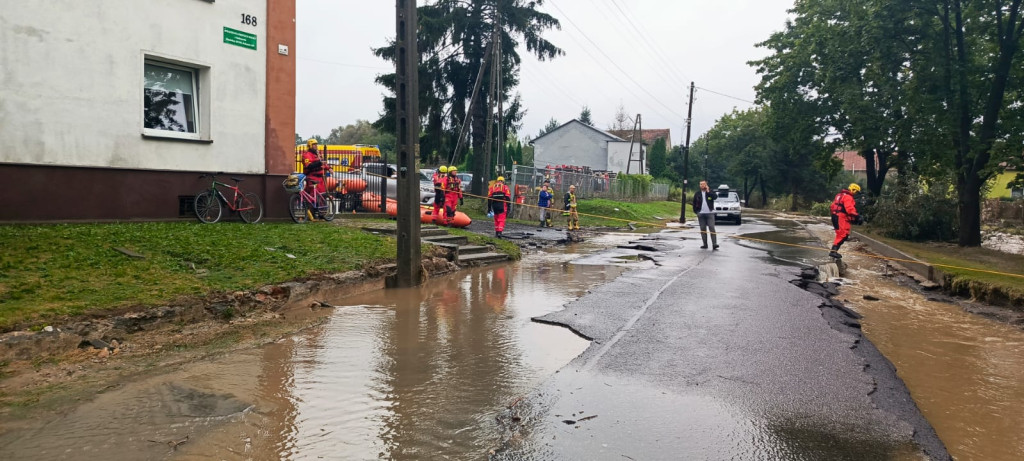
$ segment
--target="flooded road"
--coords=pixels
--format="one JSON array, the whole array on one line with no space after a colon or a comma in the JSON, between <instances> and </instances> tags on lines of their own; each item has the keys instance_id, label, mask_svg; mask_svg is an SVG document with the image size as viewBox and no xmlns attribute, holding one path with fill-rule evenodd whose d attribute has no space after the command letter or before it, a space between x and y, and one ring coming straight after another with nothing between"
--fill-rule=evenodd
<instances>
[{"instance_id":1,"label":"flooded road","mask_svg":"<svg viewBox=\"0 0 1024 461\"><path fill-rule=\"evenodd\" d=\"M864 334L891 361L924 415L933 426L952 456L959 460L1024 460L1024 383L1024 330L966 311L958 305L922 292L893 277L884 276L888 272L879 260L857 255L860 245L852 242L844 259L849 267L838 298L865 317L861 321ZM751 236L810 246L819 246L822 237L831 237L831 227L824 224L807 224L803 230L793 226L787 233L769 232ZM812 250L755 242L742 244L752 246L763 245L775 255L800 264L819 265L828 259ZM864 300L865 295L876 297L878 301Z\"/></svg>"},{"instance_id":2,"label":"flooded road","mask_svg":"<svg viewBox=\"0 0 1024 461\"><path fill-rule=\"evenodd\" d=\"M316 326L262 348L238 352L125 384L47 421L23 421L5 426L0 434L0 449L6 459L321 459L479 459L498 443L495 416L586 349L589 344L566 329L532 322L530 318L558 310L595 286L614 279L632 264L627 262L608 265L570 263L596 248L621 244L634 237L610 235L582 244L527 256L522 262L464 271L434 280L416 289L384 291L327 301L340 307L324 311Z\"/></svg>"},{"instance_id":3,"label":"flooded road","mask_svg":"<svg viewBox=\"0 0 1024 461\"><path fill-rule=\"evenodd\" d=\"M1024 332L1017 328L967 312L954 303L931 301L925 296L865 268L850 273L859 282L841 287L841 297L850 300L846 304L865 316L862 321L864 333L896 367L918 405L954 457L959 460L1024 460ZM879 301L863 300L866 293L878 297Z\"/></svg>"}]
</instances>

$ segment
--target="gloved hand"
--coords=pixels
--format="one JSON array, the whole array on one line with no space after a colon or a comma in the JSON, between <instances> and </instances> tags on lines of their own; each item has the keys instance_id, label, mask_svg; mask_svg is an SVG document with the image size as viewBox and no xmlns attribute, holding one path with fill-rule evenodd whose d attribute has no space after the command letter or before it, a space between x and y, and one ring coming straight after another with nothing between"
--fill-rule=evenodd
<instances>
[{"instance_id":1,"label":"gloved hand","mask_svg":"<svg viewBox=\"0 0 1024 461\"><path fill-rule=\"evenodd\" d=\"M857 225L861 225L864 223L864 219L861 215L857 215L854 217L853 224Z\"/></svg>"},{"instance_id":2,"label":"gloved hand","mask_svg":"<svg viewBox=\"0 0 1024 461\"><path fill-rule=\"evenodd\" d=\"M464 203L464 201L462 197L460 197L459 200L459 204L461 207Z\"/></svg>"}]
</instances>

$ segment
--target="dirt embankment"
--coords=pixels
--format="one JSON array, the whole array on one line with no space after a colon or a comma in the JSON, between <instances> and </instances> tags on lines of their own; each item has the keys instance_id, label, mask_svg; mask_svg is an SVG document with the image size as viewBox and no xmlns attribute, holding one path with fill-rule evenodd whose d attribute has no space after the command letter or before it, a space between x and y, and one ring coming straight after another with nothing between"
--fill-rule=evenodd
<instances>
[{"instance_id":1,"label":"dirt embankment","mask_svg":"<svg viewBox=\"0 0 1024 461\"><path fill-rule=\"evenodd\" d=\"M14 331L0 335L0 404L9 409L28 406L49 399L57 399L86 392L98 392L117 384L119 379L148 370L159 369L197 359L207 354L274 341L284 335L307 326L321 317L317 312L331 306L320 301L382 289L387 276L395 272L395 264L385 264L343 273L326 273L284 283L264 286L255 290L213 294L206 297L181 298L161 306L138 306L73 318L56 320L41 331ZM460 269L443 249L436 248L423 256L424 277L443 275Z\"/></svg>"}]
</instances>

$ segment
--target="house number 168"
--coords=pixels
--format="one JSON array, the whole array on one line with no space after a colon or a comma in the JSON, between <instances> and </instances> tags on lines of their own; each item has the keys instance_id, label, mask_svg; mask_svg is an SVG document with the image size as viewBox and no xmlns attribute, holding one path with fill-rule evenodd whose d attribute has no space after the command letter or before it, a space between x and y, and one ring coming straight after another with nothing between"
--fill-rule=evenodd
<instances>
[{"instance_id":1,"label":"house number 168","mask_svg":"<svg viewBox=\"0 0 1024 461\"><path fill-rule=\"evenodd\" d=\"M257 26L257 18L258 17L247 14L242 14L241 17L242 17L241 22L243 24L253 26Z\"/></svg>"}]
</instances>

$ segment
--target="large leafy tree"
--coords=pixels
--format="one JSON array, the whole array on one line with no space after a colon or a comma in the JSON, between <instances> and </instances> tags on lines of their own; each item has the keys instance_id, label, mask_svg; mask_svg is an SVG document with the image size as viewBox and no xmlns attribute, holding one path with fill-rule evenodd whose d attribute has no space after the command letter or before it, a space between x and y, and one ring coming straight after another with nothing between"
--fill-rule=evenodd
<instances>
[{"instance_id":1,"label":"large leafy tree","mask_svg":"<svg viewBox=\"0 0 1024 461\"><path fill-rule=\"evenodd\" d=\"M420 22L418 44L421 55L420 76L420 107L425 117L424 132L421 142L421 155L436 153L443 159L448 159L458 143L464 119L469 121L465 129L469 134L471 149L461 149L468 154L468 159L460 158L451 161L457 164L469 159L474 175L472 191L479 194L490 175L495 158L488 165L481 153L487 140L488 103L490 80L498 75L491 68L501 73L502 90L499 96L504 104L502 129L493 131L493 139L504 140L516 130L525 112L514 91L518 83L518 71L521 61L519 51L523 47L540 60L550 59L563 54L562 50L543 37L545 31L560 27L559 20L538 10L544 0L438 0L434 3L418 7ZM394 97L384 97L384 112L376 124L381 129L394 131ZM393 44L375 51L376 55L394 61L394 48ZM394 92L394 74L378 76L378 82ZM491 63L492 45L500 40L501 62ZM474 96L474 85L481 87ZM485 66L489 72L480 72Z\"/></svg>"}]
</instances>

